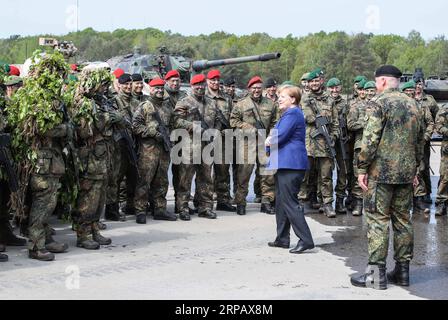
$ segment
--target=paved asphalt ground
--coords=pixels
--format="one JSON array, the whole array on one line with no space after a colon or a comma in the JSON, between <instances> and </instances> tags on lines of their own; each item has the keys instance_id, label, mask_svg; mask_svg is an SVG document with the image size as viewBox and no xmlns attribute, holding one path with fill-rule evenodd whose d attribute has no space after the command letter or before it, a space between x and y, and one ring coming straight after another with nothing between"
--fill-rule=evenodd
<instances>
[{"instance_id":1,"label":"paved asphalt ground","mask_svg":"<svg viewBox=\"0 0 448 320\"><path fill-rule=\"evenodd\" d=\"M113 239L113 244L92 252L75 247L76 238L69 225L54 219L53 224L57 231L56 239L70 244L69 253L57 255L55 262L41 262L28 259L26 248L8 248L9 262L0 264L0 299L108 299L194 300L198 299L243 300L349 299L448 299L448 217L435 218L433 209L430 217L414 216L415 230L415 257L411 266L411 285L408 289L390 285L387 291L351 287L350 276L365 269L367 256L365 219L343 214L331 220L318 213L307 210L307 218L317 247L309 253L300 255L289 254L287 250L267 247L267 242L275 238L275 217L260 213L258 204L249 204L247 216L219 212L218 220L206 220L196 216L189 222L170 222L149 220L147 225L137 225L130 216L127 222L107 222L108 228L103 234ZM439 160L436 155L433 160L433 168L437 173ZM169 195L169 210L173 210L172 189ZM390 245L390 260L387 268L393 268L392 249ZM435 188L439 177L433 178ZM296 238L292 235L291 242L295 245Z\"/></svg>"}]
</instances>

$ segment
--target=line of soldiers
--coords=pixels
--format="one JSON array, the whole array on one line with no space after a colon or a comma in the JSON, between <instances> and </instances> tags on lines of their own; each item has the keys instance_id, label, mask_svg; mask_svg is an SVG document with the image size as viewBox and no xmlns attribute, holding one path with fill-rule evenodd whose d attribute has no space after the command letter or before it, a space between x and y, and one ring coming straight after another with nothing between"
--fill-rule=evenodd
<instances>
[{"instance_id":1,"label":"line of soldiers","mask_svg":"<svg viewBox=\"0 0 448 320\"><path fill-rule=\"evenodd\" d=\"M310 165L310 169L307 173L299 198L303 201L308 201L311 208L318 209L328 217L332 218L336 217L336 213L345 213L350 210L355 217L363 214L363 192L357 183L358 175L357 169L363 131L366 124L366 115L368 104L376 95L375 81L369 81L363 76L358 76L354 79L353 94L346 99L342 98L342 85L339 79L333 78L326 82L324 74L320 68L303 75L301 79L301 86L304 92L301 104L304 112L307 125L306 142ZM444 134L443 128L447 125L445 117L445 106L440 110L433 97L424 93L424 79L422 75L416 73L413 81L403 84L401 90L417 101L421 117L425 130L425 139L424 160L419 168L419 185L415 188L413 209L414 213L429 213L429 206L432 202L431 197L431 179L430 168L431 138L434 132ZM443 142L441 168L440 172L441 180L436 202L437 206L436 215L446 215L446 174L443 149L445 142ZM330 139L326 140L324 135L319 133L319 127L322 123L321 118L325 118L324 124ZM337 168L337 185L333 188L333 174L335 163ZM333 208L333 196L334 192L336 196L335 210Z\"/></svg>"}]
</instances>

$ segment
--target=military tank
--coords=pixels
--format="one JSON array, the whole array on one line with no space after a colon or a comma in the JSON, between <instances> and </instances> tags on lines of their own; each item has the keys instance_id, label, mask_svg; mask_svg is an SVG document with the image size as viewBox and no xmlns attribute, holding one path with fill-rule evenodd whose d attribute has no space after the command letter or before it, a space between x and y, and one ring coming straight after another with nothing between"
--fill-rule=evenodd
<instances>
[{"instance_id":1,"label":"military tank","mask_svg":"<svg viewBox=\"0 0 448 320\"><path fill-rule=\"evenodd\" d=\"M128 55L113 57L107 61L113 71L119 67L128 73L139 73L143 75L145 79L150 79L155 77L159 77L163 78L168 71L173 70L178 70L181 76L181 83L188 83L192 75L199 73L207 69L221 66L259 61L262 62L281 58L281 53L268 53L260 55L234 58L217 60L202 60L194 61L181 55L167 53L169 52L163 46L157 54L142 54L140 48L135 48L133 53Z\"/></svg>"}]
</instances>

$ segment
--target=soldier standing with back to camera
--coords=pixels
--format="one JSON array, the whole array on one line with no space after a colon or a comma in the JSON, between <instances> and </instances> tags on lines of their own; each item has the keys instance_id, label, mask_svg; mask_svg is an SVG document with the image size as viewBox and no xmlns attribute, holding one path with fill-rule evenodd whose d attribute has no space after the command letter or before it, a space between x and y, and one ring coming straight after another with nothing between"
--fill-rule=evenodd
<instances>
[{"instance_id":1,"label":"soldier standing with back to camera","mask_svg":"<svg viewBox=\"0 0 448 320\"><path fill-rule=\"evenodd\" d=\"M226 150L225 142L221 148L222 155L221 160L221 164L214 163L214 187L217 198L216 210L221 211L235 212L236 208L231 205L230 184L230 164L225 164L225 157L226 151L234 151L232 150ZM222 133L226 130L231 129L229 120L232 107L232 103L231 99L225 97L219 86L221 75L219 70L210 70L207 75L207 82L206 97L214 101L218 118L221 123ZM224 139L224 134L221 135Z\"/></svg>"},{"instance_id":2,"label":"soldier standing with back to camera","mask_svg":"<svg viewBox=\"0 0 448 320\"><path fill-rule=\"evenodd\" d=\"M369 109L367 113L367 124L364 131L358 165L359 176L358 181L365 194L368 248L369 259L367 272L360 276L352 276L351 281L352 285L360 287L371 286L373 276L373 287L382 290L387 289L387 281L402 286L409 286L409 263L413 257L414 237L412 222L410 214L413 192L413 185L417 181L416 174L423 155L422 151L423 133L415 100L398 91L399 81L402 74L400 70L393 66L382 66L375 72L376 84L379 95L369 102ZM389 226L392 221L394 236L394 259L396 263L394 270L386 275L386 264L389 242Z\"/></svg>"},{"instance_id":3,"label":"soldier standing with back to camera","mask_svg":"<svg viewBox=\"0 0 448 320\"><path fill-rule=\"evenodd\" d=\"M178 216L167 212L167 204L166 195L168 191L168 170L170 162L170 129L172 121L173 111L168 101L163 99L165 81L159 78L155 78L150 82L150 86L153 90L149 99L138 107L133 119L133 131L137 139L139 146L138 168L140 175L137 185L135 205L137 214L136 218L136 222L140 224L146 224L146 207L150 193L154 208L154 220L161 220L176 221Z\"/></svg>"},{"instance_id":4,"label":"soldier standing with back to camera","mask_svg":"<svg viewBox=\"0 0 448 320\"><path fill-rule=\"evenodd\" d=\"M314 187L318 180L323 203L322 209L325 215L330 218L337 217L332 205L333 201L333 182L332 178L334 165L334 160L329 149L334 147L334 142L339 136L339 129L338 110L333 105L328 93L324 90L320 74L317 70L310 73L308 79L311 92L302 103L303 110L307 126L306 131L306 142L310 166L310 171L307 172L305 179L307 185L312 192L310 201L316 201L317 193L317 185ZM317 117L325 117L327 121L326 129L330 139L331 146L329 146L324 137L318 133L318 129L316 121ZM312 171L317 170L317 181L310 181L309 176Z\"/></svg>"},{"instance_id":5,"label":"soldier standing with back to camera","mask_svg":"<svg viewBox=\"0 0 448 320\"><path fill-rule=\"evenodd\" d=\"M443 216L447 214L448 196L448 104L444 104L440 109L436 117L435 127L435 131L442 136L441 152L440 171L440 180L436 200L436 216Z\"/></svg>"},{"instance_id":6,"label":"soldier standing with back to camera","mask_svg":"<svg viewBox=\"0 0 448 320\"><path fill-rule=\"evenodd\" d=\"M257 132L259 125L266 130L268 136L270 131L274 127L278 116L277 106L269 99L262 96L263 85L263 80L258 76L253 78L248 82L249 95L238 102L234 107L231 114L230 121L231 126L235 129L248 130L257 134L257 139L259 139ZM254 164L248 164L244 155L244 163L237 166L237 188L235 196L235 203L237 206L237 214L242 215L246 214L246 199L248 192L249 182L254 168ZM267 172L262 172L260 184L261 188L261 212L269 214L275 214L274 202L275 198L274 187L275 183L274 176ZM263 170L266 165L267 159L264 151L258 150L259 143L257 143L256 161L258 166ZM249 146L244 141L238 145L240 154L243 155L248 152ZM264 150L264 141L262 146Z\"/></svg>"}]
</instances>

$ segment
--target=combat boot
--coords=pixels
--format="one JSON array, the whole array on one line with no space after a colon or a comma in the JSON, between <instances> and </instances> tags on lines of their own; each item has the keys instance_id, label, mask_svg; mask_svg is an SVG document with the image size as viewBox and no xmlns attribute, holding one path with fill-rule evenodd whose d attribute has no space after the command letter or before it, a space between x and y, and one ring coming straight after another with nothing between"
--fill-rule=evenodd
<instances>
[{"instance_id":1,"label":"combat boot","mask_svg":"<svg viewBox=\"0 0 448 320\"><path fill-rule=\"evenodd\" d=\"M77 230L77 241L76 246L82 248L89 250L96 250L100 248L100 244L92 239L93 227L91 223L82 223L84 224L79 224Z\"/></svg>"},{"instance_id":2,"label":"combat boot","mask_svg":"<svg viewBox=\"0 0 448 320\"><path fill-rule=\"evenodd\" d=\"M315 210L321 209L320 208L321 206L317 199L317 193L313 193L315 192L311 193L310 194L310 203L309 203L311 208Z\"/></svg>"},{"instance_id":3,"label":"combat boot","mask_svg":"<svg viewBox=\"0 0 448 320\"><path fill-rule=\"evenodd\" d=\"M97 231L93 232L93 241L97 242L100 245L110 245L112 242L112 240L103 236Z\"/></svg>"},{"instance_id":4,"label":"combat boot","mask_svg":"<svg viewBox=\"0 0 448 320\"><path fill-rule=\"evenodd\" d=\"M89 239L77 239L77 247L83 248L89 250L97 250L100 248L100 244L97 242L93 240Z\"/></svg>"},{"instance_id":5,"label":"combat boot","mask_svg":"<svg viewBox=\"0 0 448 320\"><path fill-rule=\"evenodd\" d=\"M409 261L405 262L396 262L395 267L393 271L389 273L387 273L387 280L392 283L401 286L409 286Z\"/></svg>"},{"instance_id":6,"label":"combat boot","mask_svg":"<svg viewBox=\"0 0 448 320\"><path fill-rule=\"evenodd\" d=\"M322 208L323 208L323 213L329 218L334 218L336 217L336 213L333 208L331 203L329 204L324 204Z\"/></svg>"},{"instance_id":7,"label":"combat boot","mask_svg":"<svg viewBox=\"0 0 448 320\"><path fill-rule=\"evenodd\" d=\"M179 218L183 221L190 221L191 219L190 213L189 212L190 208L186 209L184 209L181 213L180 211Z\"/></svg>"},{"instance_id":8,"label":"combat boot","mask_svg":"<svg viewBox=\"0 0 448 320\"><path fill-rule=\"evenodd\" d=\"M246 215L246 206L242 205L237 205L237 214L243 216L241 215Z\"/></svg>"},{"instance_id":9,"label":"combat boot","mask_svg":"<svg viewBox=\"0 0 448 320\"><path fill-rule=\"evenodd\" d=\"M447 214L446 207L446 205L444 201L443 203L441 203L437 204L435 215L438 216L443 216Z\"/></svg>"},{"instance_id":10,"label":"combat boot","mask_svg":"<svg viewBox=\"0 0 448 320\"><path fill-rule=\"evenodd\" d=\"M55 255L52 253L44 249L40 250L34 249L36 250L29 250L29 258L34 259L41 261L52 261L55 259Z\"/></svg>"},{"instance_id":11,"label":"combat boot","mask_svg":"<svg viewBox=\"0 0 448 320\"><path fill-rule=\"evenodd\" d=\"M5 254L0 253L0 262L7 262L8 260L8 256Z\"/></svg>"},{"instance_id":12,"label":"combat boot","mask_svg":"<svg viewBox=\"0 0 448 320\"><path fill-rule=\"evenodd\" d=\"M64 243L60 243L55 241L52 237L51 235L50 235L46 237L46 239L45 246L46 250L52 253L65 253L68 249L68 245Z\"/></svg>"},{"instance_id":13,"label":"combat boot","mask_svg":"<svg viewBox=\"0 0 448 320\"><path fill-rule=\"evenodd\" d=\"M218 211L235 212L236 212L236 208L230 204L225 202L218 202L216 206L216 210Z\"/></svg>"},{"instance_id":14,"label":"combat boot","mask_svg":"<svg viewBox=\"0 0 448 320\"><path fill-rule=\"evenodd\" d=\"M136 216L136 223L139 224L146 224L147 222L146 213L137 213Z\"/></svg>"},{"instance_id":15,"label":"combat boot","mask_svg":"<svg viewBox=\"0 0 448 320\"><path fill-rule=\"evenodd\" d=\"M106 220L115 221L120 221L119 206L118 204L108 204L110 205L106 205L105 212L105 218Z\"/></svg>"},{"instance_id":16,"label":"combat boot","mask_svg":"<svg viewBox=\"0 0 448 320\"><path fill-rule=\"evenodd\" d=\"M337 197L336 201L335 210L338 213L342 213L342 214L347 212L347 211L344 205L344 198L340 197Z\"/></svg>"},{"instance_id":17,"label":"combat boot","mask_svg":"<svg viewBox=\"0 0 448 320\"><path fill-rule=\"evenodd\" d=\"M217 218L217 214L211 210L207 210L205 211L204 211L198 214L198 217L210 219L215 219Z\"/></svg>"},{"instance_id":18,"label":"combat boot","mask_svg":"<svg viewBox=\"0 0 448 320\"><path fill-rule=\"evenodd\" d=\"M174 214L170 213L166 211L156 211L154 214L154 220L174 221L178 220L177 219L177 216Z\"/></svg>"},{"instance_id":19,"label":"combat boot","mask_svg":"<svg viewBox=\"0 0 448 320\"><path fill-rule=\"evenodd\" d=\"M430 210L424 202L423 197L414 197L413 202L413 214L422 214L420 213L429 214L430 212Z\"/></svg>"},{"instance_id":20,"label":"combat boot","mask_svg":"<svg viewBox=\"0 0 448 320\"><path fill-rule=\"evenodd\" d=\"M353 201L354 205L354 209L352 211L352 215L355 216L362 216L363 212L363 199L356 198L355 197Z\"/></svg>"},{"instance_id":21,"label":"combat boot","mask_svg":"<svg viewBox=\"0 0 448 320\"><path fill-rule=\"evenodd\" d=\"M374 289L383 290L387 289L386 265L377 265L379 273L378 275L374 275L374 269L360 276L355 276L351 277L351 283L353 286L365 288L369 287ZM376 266L370 266L373 268Z\"/></svg>"},{"instance_id":22,"label":"combat boot","mask_svg":"<svg viewBox=\"0 0 448 320\"><path fill-rule=\"evenodd\" d=\"M17 237L13 232L12 226L8 220L5 220L0 222L0 242L6 245L7 246L26 246L27 242L27 240L23 238Z\"/></svg>"},{"instance_id":23,"label":"combat boot","mask_svg":"<svg viewBox=\"0 0 448 320\"><path fill-rule=\"evenodd\" d=\"M275 212L273 208L271 203L269 202L265 203L262 203L261 206L261 210L259 210L263 213L269 214L270 215L275 214Z\"/></svg>"}]
</instances>

